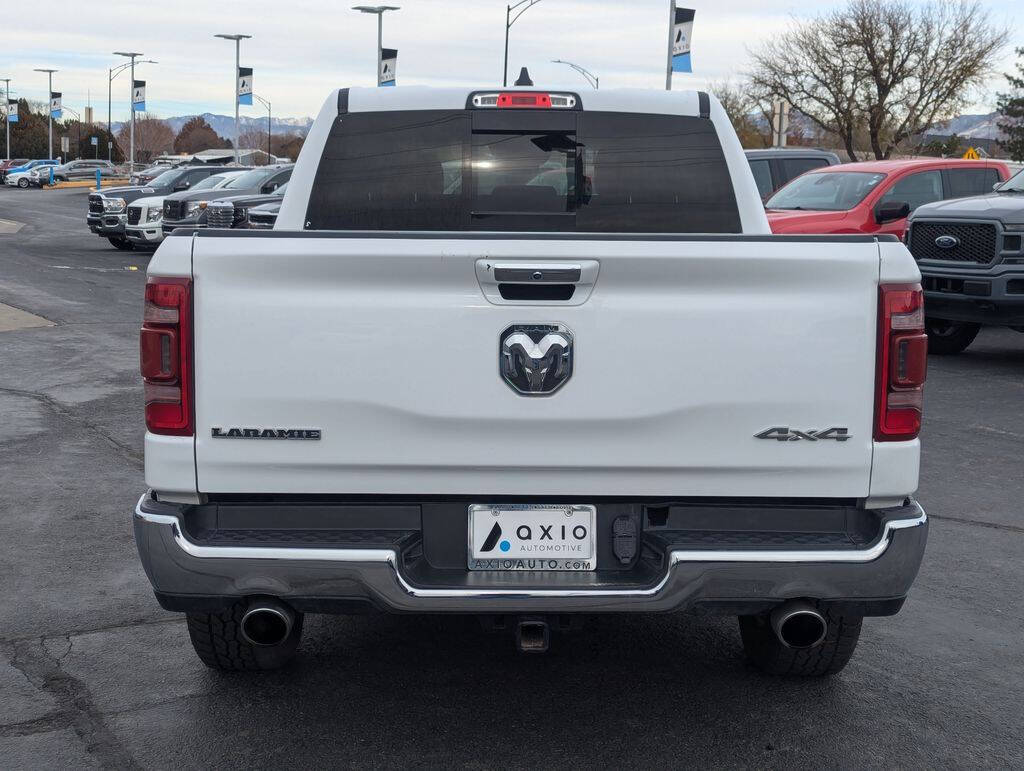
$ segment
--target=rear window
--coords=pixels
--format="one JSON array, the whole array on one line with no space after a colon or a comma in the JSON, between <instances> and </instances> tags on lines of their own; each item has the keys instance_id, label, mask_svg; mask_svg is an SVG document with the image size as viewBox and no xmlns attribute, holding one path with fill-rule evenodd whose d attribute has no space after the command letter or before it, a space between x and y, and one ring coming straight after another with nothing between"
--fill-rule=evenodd
<instances>
[{"instance_id":1,"label":"rear window","mask_svg":"<svg viewBox=\"0 0 1024 771\"><path fill-rule=\"evenodd\" d=\"M333 126L318 169L307 212L307 229L465 231L469 230L658 233L740 232L741 226L731 180L713 124L702 118L626 113L459 110L356 113L340 116Z\"/></svg>"},{"instance_id":2,"label":"rear window","mask_svg":"<svg viewBox=\"0 0 1024 771\"><path fill-rule=\"evenodd\" d=\"M994 185L1001 181L998 172L995 168L977 168L963 169L953 168L948 170L948 176L950 188L950 194L952 198L968 197L992 192Z\"/></svg>"},{"instance_id":3,"label":"rear window","mask_svg":"<svg viewBox=\"0 0 1024 771\"><path fill-rule=\"evenodd\" d=\"M785 181L788 181L799 176L808 171L829 165L827 159L823 158L782 158L781 161Z\"/></svg>"}]
</instances>

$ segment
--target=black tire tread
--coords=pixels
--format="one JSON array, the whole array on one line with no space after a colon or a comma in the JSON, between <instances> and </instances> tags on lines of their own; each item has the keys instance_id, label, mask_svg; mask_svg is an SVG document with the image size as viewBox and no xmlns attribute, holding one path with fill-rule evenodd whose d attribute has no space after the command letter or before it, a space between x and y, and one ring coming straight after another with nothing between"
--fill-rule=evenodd
<instances>
[{"instance_id":1,"label":"black tire tread","mask_svg":"<svg viewBox=\"0 0 1024 771\"><path fill-rule=\"evenodd\" d=\"M775 636L767 616L741 616L739 622L743 646L748 660L757 668L769 674L800 677L820 677L834 674L842 670L850 660L858 643L863 619L859 616L843 616L825 607L822 612L828 624L825 640L819 645L809 649L794 649L786 647Z\"/></svg>"},{"instance_id":2,"label":"black tire tread","mask_svg":"<svg viewBox=\"0 0 1024 771\"><path fill-rule=\"evenodd\" d=\"M926 320L926 331L928 331L928 353L934 355L953 355L961 353L974 341L981 329L981 325L976 323L960 322L959 327L953 334L945 335L932 334L929 329L930 320Z\"/></svg>"},{"instance_id":3,"label":"black tire tread","mask_svg":"<svg viewBox=\"0 0 1024 771\"><path fill-rule=\"evenodd\" d=\"M212 613L187 613L187 627L194 650L202 662L210 668L225 671L260 671L280 668L291 659L297 646L302 627L301 615L297 616L291 637L279 646L269 647L255 647L244 639L241 632L241 621L248 607L245 602L238 602L220 611Z\"/></svg>"}]
</instances>

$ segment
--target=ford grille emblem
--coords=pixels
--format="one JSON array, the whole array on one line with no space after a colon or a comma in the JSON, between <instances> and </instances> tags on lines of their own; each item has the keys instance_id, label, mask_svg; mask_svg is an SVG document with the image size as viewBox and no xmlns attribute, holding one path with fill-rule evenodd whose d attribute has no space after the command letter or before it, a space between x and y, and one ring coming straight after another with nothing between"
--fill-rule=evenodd
<instances>
[{"instance_id":1,"label":"ford grille emblem","mask_svg":"<svg viewBox=\"0 0 1024 771\"><path fill-rule=\"evenodd\" d=\"M948 235L941 235L935 239L935 245L940 248L947 250L955 248L960 244L960 240L954 236Z\"/></svg>"},{"instance_id":2,"label":"ford grille emblem","mask_svg":"<svg viewBox=\"0 0 1024 771\"><path fill-rule=\"evenodd\" d=\"M555 392L568 381L572 374L574 353L574 336L563 324L512 324L501 333L499 344L500 373L503 379L514 391L525 396L544 396Z\"/></svg>"}]
</instances>

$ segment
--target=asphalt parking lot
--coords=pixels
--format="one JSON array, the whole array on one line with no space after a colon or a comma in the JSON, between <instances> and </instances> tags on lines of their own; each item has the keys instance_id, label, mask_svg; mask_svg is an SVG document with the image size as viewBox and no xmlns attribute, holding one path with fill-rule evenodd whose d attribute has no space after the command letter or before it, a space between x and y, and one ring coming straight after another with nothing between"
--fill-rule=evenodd
<instances>
[{"instance_id":1,"label":"asphalt parking lot","mask_svg":"<svg viewBox=\"0 0 1024 771\"><path fill-rule=\"evenodd\" d=\"M0 306L0 323L17 316L20 329L0 332L0 724L0 767L11 768L104 766L160 768L261 767L636 767L647 766L784 767L1022 767L1024 761L1024 334L987 329L962 357L930 360L920 498L933 521L923 570L901 615L866 621L856 658L837 678L807 682L762 677L743 664L735 620L684 615L594 620L585 631L558 638L547 656L522 656L506 637L485 635L471 618L308 617L300 656L289 669L271 674L218 674L203 667L191 650L182 618L159 609L135 553L129 511L142 491L142 408L137 366L137 337L148 253L117 251L85 228L86 190L0 190L0 303L42 318L25 328L26 317Z\"/></svg>"}]
</instances>

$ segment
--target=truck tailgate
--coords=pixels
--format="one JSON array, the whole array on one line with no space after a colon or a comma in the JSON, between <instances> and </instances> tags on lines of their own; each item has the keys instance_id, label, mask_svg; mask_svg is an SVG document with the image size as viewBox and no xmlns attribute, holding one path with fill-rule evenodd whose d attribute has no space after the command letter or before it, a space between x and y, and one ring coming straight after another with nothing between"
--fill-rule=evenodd
<instances>
[{"instance_id":1,"label":"truck tailgate","mask_svg":"<svg viewBox=\"0 0 1024 771\"><path fill-rule=\"evenodd\" d=\"M612 238L475 235L468 238L281 234L252 237L202 235L193 241L197 487L205 493L369 493L492 496L687 496L866 497L871 468L879 245L870 239L748 237ZM574 372L564 386L547 397L525 397L511 389L499 374L499 336L510 324L564 324L574 335ZM583 304L496 304L486 299L475 270L478 259L529 265L592 260L600 265L593 292ZM219 439L233 429L318 429L319 440ZM775 426L805 432L846 427L850 438L782 441L754 436Z\"/></svg>"}]
</instances>

